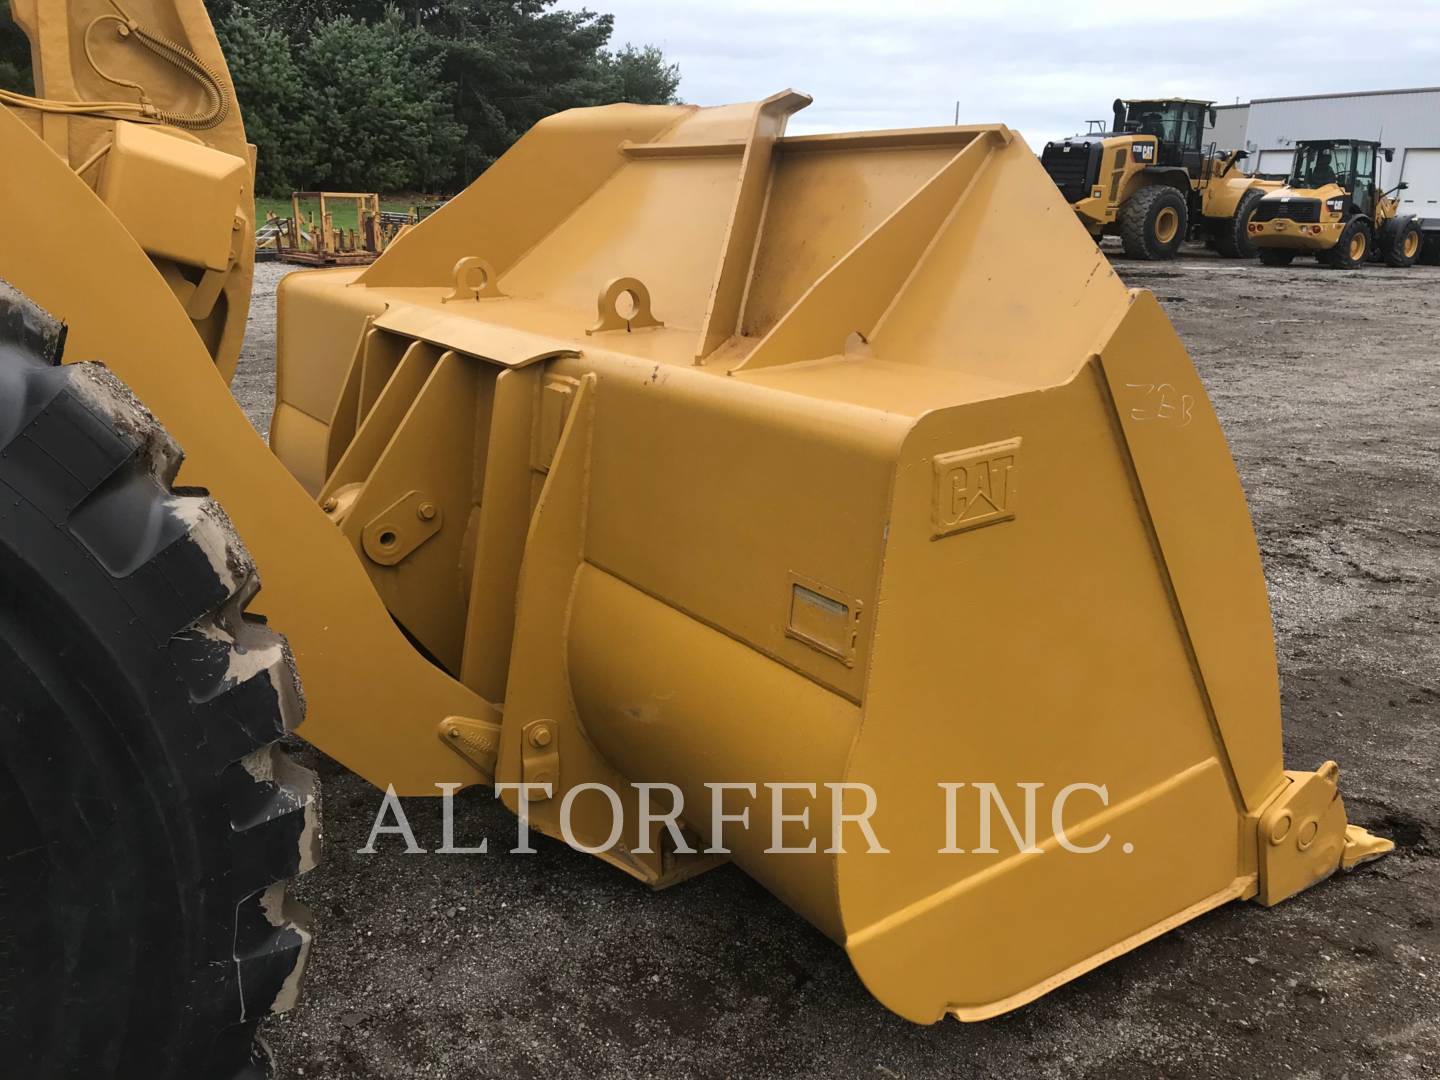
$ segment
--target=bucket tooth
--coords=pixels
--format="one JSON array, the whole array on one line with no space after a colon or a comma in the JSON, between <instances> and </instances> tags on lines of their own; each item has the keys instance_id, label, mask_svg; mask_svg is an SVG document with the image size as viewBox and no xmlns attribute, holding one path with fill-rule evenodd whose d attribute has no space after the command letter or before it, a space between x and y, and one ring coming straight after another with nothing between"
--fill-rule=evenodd
<instances>
[{"instance_id":1,"label":"bucket tooth","mask_svg":"<svg viewBox=\"0 0 1440 1080\"><path fill-rule=\"evenodd\" d=\"M1393 851L1395 847L1394 842L1386 838L1374 835L1362 827L1352 824L1346 826L1345 844L1341 860L1340 869L1346 871L1379 858Z\"/></svg>"}]
</instances>

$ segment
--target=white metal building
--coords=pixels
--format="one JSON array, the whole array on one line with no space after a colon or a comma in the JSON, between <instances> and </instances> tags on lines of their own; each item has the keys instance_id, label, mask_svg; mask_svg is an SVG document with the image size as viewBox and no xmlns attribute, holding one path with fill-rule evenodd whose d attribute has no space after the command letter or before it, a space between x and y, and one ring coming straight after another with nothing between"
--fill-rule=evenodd
<instances>
[{"instance_id":1,"label":"white metal building","mask_svg":"<svg viewBox=\"0 0 1440 1080\"><path fill-rule=\"evenodd\" d=\"M1296 142L1303 139L1350 138L1373 140L1394 150L1392 163L1381 160L1379 181L1383 189L1393 189L1402 179L1409 185L1400 195L1402 211L1426 219L1428 228L1440 228L1440 87L1259 99L1245 105L1217 107L1217 123L1205 140L1225 148L1244 147L1251 154L1242 167L1252 173L1282 174L1289 171Z\"/></svg>"},{"instance_id":2,"label":"white metal building","mask_svg":"<svg viewBox=\"0 0 1440 1080\"><path fill-rule=\"evenodd\" d=\"M1207 121L1204 142L1207 146L1213 142L1218 149L1225 150L1248 148L1245 143L1249 104L1244 104L1215 106L1216 122L1212 125Z\"/></svg>"}]
</instances>

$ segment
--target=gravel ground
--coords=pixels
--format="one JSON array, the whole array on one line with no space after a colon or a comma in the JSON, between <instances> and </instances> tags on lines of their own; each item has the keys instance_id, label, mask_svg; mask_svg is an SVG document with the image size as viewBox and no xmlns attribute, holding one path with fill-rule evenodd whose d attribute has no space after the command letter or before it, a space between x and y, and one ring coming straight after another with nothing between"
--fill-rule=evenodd
<instances>
[{"instance_id":1,"label":"gravel ground","mask_svg":"<svg viewBox=\"0 0 1440 1080\"><path fill-rule=\"evenodd\" d=\"M1232 903L1007 1016L981 1025L910 1026L872 1002L839 949L731 866L656 895L593 859L541 838L538 855L449 857L358 856L379 804L375 791L312 748L299 751L325 782L326 860L296 891L313 908L317 933L303 1005L267 1026L282 1078L699 1077L1250 1078L1429 1080L1440 1075L1440 663L1440 530L1440 268L1330 272L1309 264L1274 270L1190 252L1172 264L1116 263L1122 277L1159 295L1206 380L1229 436L1260 536L1279 644L1288 763L1310 769L1334 755L1352 819L1397 840L1397 854L1273 909ZM273 294L280 267L258 270L254 312L235 390L258 428L266 427L273 367ZM481 791L456 801L461 837L488 836L502 852L515 832L512 818ZM439 805L414 799L405 806L425 847L439 845Z\"/></svg>"}]
</instances>

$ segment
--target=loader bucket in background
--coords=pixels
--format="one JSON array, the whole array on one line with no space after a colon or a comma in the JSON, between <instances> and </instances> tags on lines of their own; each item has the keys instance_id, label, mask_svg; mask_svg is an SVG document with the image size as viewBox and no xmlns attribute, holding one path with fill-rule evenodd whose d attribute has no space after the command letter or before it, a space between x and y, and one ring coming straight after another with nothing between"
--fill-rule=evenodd
<instances>
[{"instance_id":1,"label":"loader bucket in background","mask_svg":"<svg viewBox=\"0 0 1440 1080\"><path fill-rule=\"evenodd\" d=\"M915 1021L994 1016L1230 898L1275 902L1387 846L1346 823L1332 764L1311 775L1283 771L1276 661L1261 564L1240 485L1213 409L1171 325L1148 292L1126 291L1024 143L1002 125L786 138L785 119L809 99L787 92L756 104L715 108L614 106L546 119L464 193L401 239L369 269L293 274L281 286L275 451L336 522L396 620L447 675L504 712L431 718L460 775L552 786L528 808L532 826L574 839L640 879L661 886L715 864L713 799L752 822L724 828L728 856L846 948L865 983L887 1007ZM302 734L379 785L417 775L417 726L312 707ZM641 783L674 785L692 852L658 826L636 836ZM870 790L879 854L836 816L825 784L842 785L839 808L857 814ZM287 624L309 687L306 632ZM593 785L615 790L623 822L617 841L611 804ZM1015 815L1018 837L1000 826L997 798Z\"/></svg>"}]
</instances>

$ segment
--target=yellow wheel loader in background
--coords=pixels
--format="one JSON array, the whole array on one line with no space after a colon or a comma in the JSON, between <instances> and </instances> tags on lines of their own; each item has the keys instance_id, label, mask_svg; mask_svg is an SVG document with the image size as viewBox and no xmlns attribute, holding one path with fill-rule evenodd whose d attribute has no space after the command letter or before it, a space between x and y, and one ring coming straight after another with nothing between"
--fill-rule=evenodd
<instances>
[{"instance_id":1,"label":"yellow wheel loader in background","mask_svg":"<svg viewBox=\"0 0 1440 1080\"><path fill-rule=\"evenodd\" d=\"M272 748L307 706L300 734L381 788L436 796L442 783L494 785L534 829L570 840L657 889L732 859L840 944L879 1002L914 1022L995 1017L1231 899L1274 904L1391 846L1347 822L1333 762L1307 773L1283 768L1276 659L1260 559L1238 478L1206 392L1154 297L1122 287L1025 144L1003 125L786 137L800 93L716 108L620 105L553 115L371 266L293 273L280 290L278 396L267 450L225 386L245 308L252 171L222 58L197 0L134 0L122 14L102 0L29 0L15 9L36 47L37 94L0 107L0 279L0 803L7 811L0 862L0 1034L16 1076L173 1079L263 1076L258 1019L292 1002L309 939L282 886L314 860L313 781ZM987 789L1022 822L998 847L989 842ZM659 786L671 814L643 815L646 784Z\"/></svg>"},{"instance_id":2,"label":"yellow wheel loader in background","mask_svg":"<svg viewBox=\"0 0 1440 1080\"><path fill-rule=\"evenodd\" d=\"M1368 261L1382 261L1393 267L1413 266L1421 252L1423 238L1418 218L1401 214L1395 194L1408 186L1402 181L1393 192L1380 192L1377 179L1379 156L1391 161L1392 151L1372 141L1348 139L1298 141L1291 173L1284 187L1267 194L1258 204L1248 227L1263 265L1288 266L1298 254L1312 254L1323 264L1335 269L1353 269Z\"/></svg>"},{"instance_id":3,"label":"yellow wheel loader in background","mask_svg":"<svg viewBox=\"0 0 1440 1080\"><path fill-rule=\"evenodd\" d=\"M1041 162L1092 237L1120 236L1126 257L1151 260L1172 259L1186 239L1202 239L1226 258L1254 257L1254 247L1247 224L1261 196L1279 183L1246 176L1234 168L1245 156L1243 149L1221 153L1203 146L1204 120L1212 102L1181 99L1117 101L1113 103L1113 130L1102 132L1103 121L1091 121L1092 133L1045 144Z\"/></svg>"}]
</instances>

